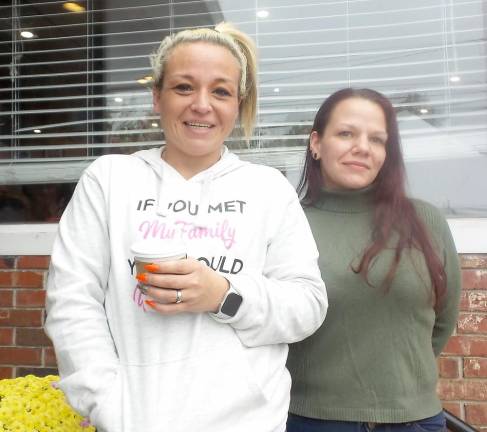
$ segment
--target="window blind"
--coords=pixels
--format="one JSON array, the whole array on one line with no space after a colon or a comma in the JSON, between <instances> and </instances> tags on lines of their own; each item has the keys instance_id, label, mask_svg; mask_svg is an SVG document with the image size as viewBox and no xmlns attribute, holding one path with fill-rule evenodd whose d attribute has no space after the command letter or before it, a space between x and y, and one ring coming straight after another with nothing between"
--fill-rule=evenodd
<instances>
[{"instance_id":1,"label":"window blind","mask_svg":"<svg viewBox=\"0 0 487 432\"><path fill-rule=\"evenodd\" d=\"M50 183L76 181L84 168L98 156L110 153L128 153L165 143L157 116L151 110L151 73L148 56L167 34L189 27L212 26L223 20L232 22L255 39L259 50L259 109L257 127L249 143L242 140L237 132L226 144L245 159L274 166L292 177L299 171L314 114L321 103L329 94L342 87L370 87L383 93L391 99L398 113L405 157L408 163L455 159L475 162L481 172L487 152L486 2L480 0L411 0L406 3L377 0L264 0L241 2L236 0L170 1L141 0L136 3L127 0L39 1L13 0L10 5L0 7L0 184ZM487 203L480 203L479 208L487 208Z\"/></svg>"}]
</instances>

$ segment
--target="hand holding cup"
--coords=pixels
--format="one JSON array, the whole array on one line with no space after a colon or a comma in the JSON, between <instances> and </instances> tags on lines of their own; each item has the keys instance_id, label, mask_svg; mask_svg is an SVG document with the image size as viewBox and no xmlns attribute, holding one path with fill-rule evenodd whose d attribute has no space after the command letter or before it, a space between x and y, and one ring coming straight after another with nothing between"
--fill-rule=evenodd
<instances>
[{"instance_id":1,"label":"hand holding cup","mask_svg":"<svg viewBox=\"0 0 487 432\"><path fill-rule=\"evenodd\" d=\"M192 258L186 258L186 253L181 246L166 248L166 252L161 253L164 247L164 242L158 242L153 246L145 242L133 246L132 251L135 256L135 263L137 271L137 279L141 285L140 288L149 299L144 302L152 309L160 313L167 315L185 312L217 312L220 304L229 287L229 283L225 278L202 262Z\"/></svg>"}]
</instances>

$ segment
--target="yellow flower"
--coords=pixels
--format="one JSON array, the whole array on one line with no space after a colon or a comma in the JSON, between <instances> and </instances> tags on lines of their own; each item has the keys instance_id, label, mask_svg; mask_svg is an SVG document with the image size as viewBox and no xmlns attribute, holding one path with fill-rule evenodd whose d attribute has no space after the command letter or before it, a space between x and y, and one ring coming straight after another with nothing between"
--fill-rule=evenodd
<instances>
[{"instance_id":1,"label":"yellow flower","mask_svg":"<svg viewBox=\"0 0 487 432\"><path fill-rule=\"evenodd\" d=\"M0 380L0 430L6 432L24 432L28 431L45 432L64 432L68 430L72 432L96 432L94 428L68 405L61 390L52 384L59 380L58 376L37 377L33 375L18 378Z\"/></svg>"}]
</instances>

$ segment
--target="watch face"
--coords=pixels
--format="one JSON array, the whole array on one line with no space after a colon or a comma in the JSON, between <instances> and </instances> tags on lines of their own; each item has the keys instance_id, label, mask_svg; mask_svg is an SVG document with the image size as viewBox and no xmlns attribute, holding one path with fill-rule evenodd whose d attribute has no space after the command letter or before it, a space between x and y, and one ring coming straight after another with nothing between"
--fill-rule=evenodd
<instances>
[{"instance_id":1,"label":"watch face","mask_svg":"<svg viewBox=\"0 0 487 432\"><path fill-rule=\"evenodd\" d=\"M233 317L237 312L241 304L243 299L241 298L243 297L238 294L234 293L229 293L224 302L222 306L220 311L225 315Z\"/></svg>"}]
</instances>

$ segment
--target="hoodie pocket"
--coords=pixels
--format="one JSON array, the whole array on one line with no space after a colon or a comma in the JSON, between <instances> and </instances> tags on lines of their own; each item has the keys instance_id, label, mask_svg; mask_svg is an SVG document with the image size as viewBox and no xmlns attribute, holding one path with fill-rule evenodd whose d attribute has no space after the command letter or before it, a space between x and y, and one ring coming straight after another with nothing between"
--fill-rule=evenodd
<instances>
[{"instance_id":1,"label":"hoodie pocket","mask_svg":"<svg viewBox=\"0 0 487 432\"><path fill-rule=\"evenodd\" d=\"M121 367L119 366L114 377L108 384L102 397L100 403L93 411L90 421L97 428L97 432L118 432L122 431L122 393L123 389L122 382L122 376Z\"/></svg>"},{"instance_id":2,"label":"hoodie pocket","mask_svg":"<svg viewBox=\"0 0 487 432\"><path fill-rule=\"evenodd\" d=\"M224 350L202 353L194 357L174 361L142 366L126 365L127 379L125 421L127 430L150 432L168 431L175 432L195 430L232 430L232 422L238 417L243 423L251 424L252 413L261 409L267 402L255 380L250 369L241 353Z\"/></svg>"}]
</instances>

